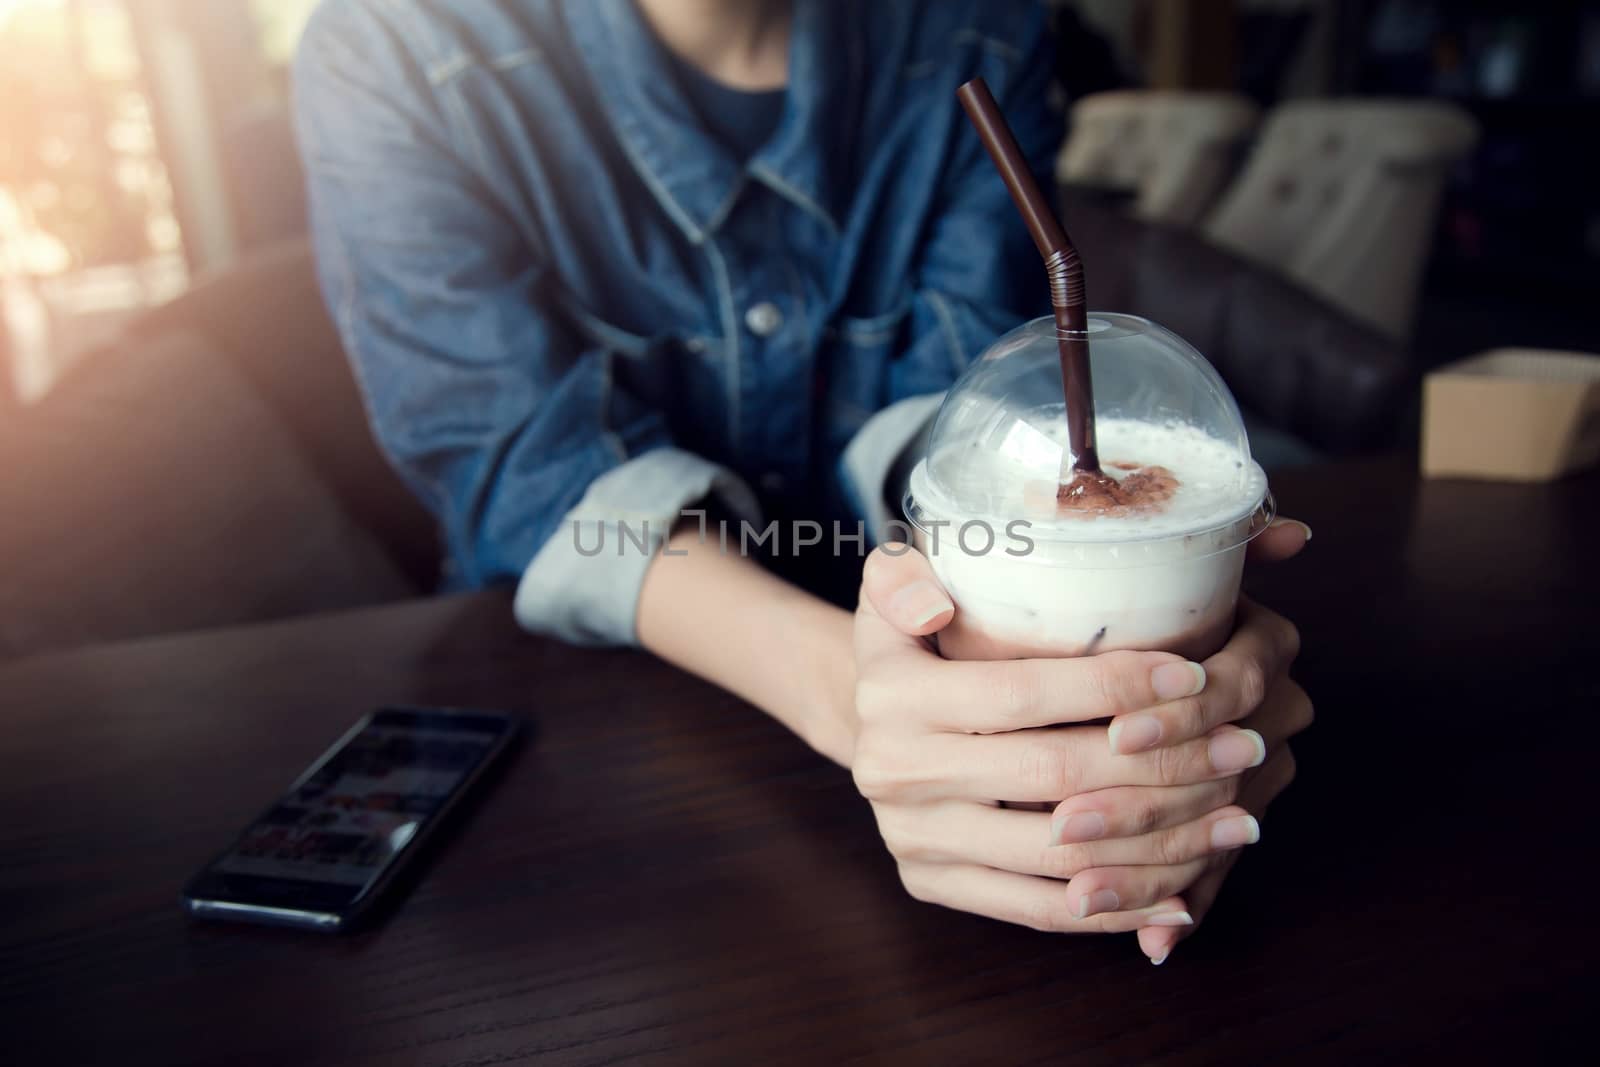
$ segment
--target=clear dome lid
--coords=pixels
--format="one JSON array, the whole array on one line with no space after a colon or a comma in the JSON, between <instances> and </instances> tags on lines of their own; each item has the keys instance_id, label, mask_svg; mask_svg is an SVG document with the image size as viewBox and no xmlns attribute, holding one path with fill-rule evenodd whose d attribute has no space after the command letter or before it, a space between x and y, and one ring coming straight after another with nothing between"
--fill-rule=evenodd
<instances>
[{"instance_id":1,"label":"clear dome lid","mask_svg":"<svg viewBox=\"0 0 1600 1067\"><path fill-rule=\"evenodd\" d=\"M1058 507L1055 494L1070 454L1055 322L1049 318L1035 319L1000 338L964 372L947 395L930 433L926 455L914 471L905 503L907 516L924 531L934 522L1029 520L1031 536L1074 542L1134 542L1237 527L1236 544L1249 539L1271 520L1265 475L1252 458L1241 415L1232 395L1209 363L1182 338L1149 320L1126 314L1090 313L1087 328L1099 457L1104 473L1123 481L1136 471L1163 467L1177 485L1158 506L1091 512Z\"/></svg>"}]
</instances>

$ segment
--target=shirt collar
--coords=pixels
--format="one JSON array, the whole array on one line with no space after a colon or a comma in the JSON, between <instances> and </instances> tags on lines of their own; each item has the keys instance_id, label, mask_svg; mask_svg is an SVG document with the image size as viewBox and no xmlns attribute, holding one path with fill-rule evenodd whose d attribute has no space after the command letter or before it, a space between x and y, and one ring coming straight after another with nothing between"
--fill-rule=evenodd
<instances>
[{"instance_id":1,"label":"shirt collar","mask_svg":"<svg viewBox=\"0 0 1600 1067\"><path fill-rule=\"evenodd\" d=\"M727 215L747 178L762 182L836 229L842 151L831 151L830 132L854 130L853 109L860 106L855 84L860 75L859 42L829 0L795 0L790 48L789 88L783 117L769 142L745 166L705 131L676 82L671 60L632 0L581 0L566 7L573 38L626 155L668 214L694 244L708 239Z\"/></svg>"}]
</instances>

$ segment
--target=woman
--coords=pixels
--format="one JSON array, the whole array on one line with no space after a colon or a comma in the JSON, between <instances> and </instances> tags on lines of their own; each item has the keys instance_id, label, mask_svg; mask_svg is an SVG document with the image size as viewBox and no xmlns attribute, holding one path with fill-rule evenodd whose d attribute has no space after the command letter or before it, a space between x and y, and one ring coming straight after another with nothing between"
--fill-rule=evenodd
<instances>
[{"instance_id":1,"label":"woman","mask_svg":"<svg viewBox=\"0 0 1600 1067\"><path fill-rule=\"evenodd\" d=\"M1252 607L1197 695L1159 670L1178 658L1150 652L1004 664L946 664L924 643L954 612L921 556L871 556L856 617L701 537L683 511L860 519L880 535L909 445L963 365L996 336L1041 310L1043 275L1028 238L954 98L961 81L985 76L1039 174L1047 174L1061 126L1045 102L1053 54L1040 5L996 2L851 4L826 0L328 0L311 23L296 64L297 106L321 277L386 453L440 520L456 585L518 580L516 615L526 627L580 643L635 643L740 695L856 774L913 895L1050 930L1139 930L1142 947L1158 963L1209 904L1234 849L1255 837L1253 817L1293 775L1284 739L1309 720L1309 703L1285 675L1295 644L1287 622ZM1052 733L1062 768L1059 815L1032 824L1037 838L996 851L994 789L985 769L1020 727L1154 713L1165 727L1140 753L1114 752L1104 726ZM1246 717L1274 751L1262 751L1205 756L1211 730ZM1263 540L1270 554L1294 552L1306 535L1291 525ZM653 551L592 551L605 535L637 537ZM956 733L968 744L935 757L938 740Z\"/></svg>"}]
</instances>

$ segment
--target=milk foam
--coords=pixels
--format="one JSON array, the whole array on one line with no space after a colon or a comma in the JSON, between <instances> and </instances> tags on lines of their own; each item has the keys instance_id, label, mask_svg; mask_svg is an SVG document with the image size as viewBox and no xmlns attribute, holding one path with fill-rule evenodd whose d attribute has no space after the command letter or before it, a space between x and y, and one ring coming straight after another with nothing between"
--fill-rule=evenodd
<instances>
[{"instance_id":1,"label":"milk foam","mask_svg":"<svg viewBox=\"0 0 1600 1067\"><path fill-rule=\"evenodd\" d=\"M1266 477L1261 468L1230 445L1187 423L1160 424L1128 419L1097 420L1098 450L1105 472L1115 478L1126 475L1111 465L1120 462L1167 467L1180 482L1171 499L1157 512L1113 515L1060 512L1053 506L1053 491L1064 448L1065 427L1058 419L1046 428L1022 421L1013 422L999 442L942 448L915 472L911 490L920 508L935 519L986 519L1001 526L1012 519L1026 519L1038 537L1078 542L1097 542L1161 539L1229 525L1252 511L1265 495Z\"/></svg>"}]
</instances>

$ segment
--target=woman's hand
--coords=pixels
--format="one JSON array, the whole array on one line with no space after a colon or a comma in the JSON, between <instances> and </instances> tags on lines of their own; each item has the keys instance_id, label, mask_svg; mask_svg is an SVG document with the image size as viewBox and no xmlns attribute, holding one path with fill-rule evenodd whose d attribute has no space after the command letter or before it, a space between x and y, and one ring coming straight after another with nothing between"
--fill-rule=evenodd
<instances>
[{"instance_id":1,"label":"woman's hand","mask_svg":"<svg viewBox=\"0 0 1600 1067\"><path fill-rule=\"evenodd\" d=\"M1267 806L1293 781L1296 771L1294 758L1288 746L1284 744L1274 752L1263 766L1252 772L1242 785L1237 801L1258 818L1263 818ZM1207 915L1237 857L1237 853L1215 856L1184 895L1196 924ZM1175 931L1152 924L1140 929L1138 936L1141 949L1154 964L1163 964L1179 941L1193 931L1194 925L1182 931ZM1295 685L1291 701L1305 700L1303 692Z\"/></svg>"},{"instance_id":2,"label":"woman's hand","mask_svg":"<svg viewBox=\"0 0 1600 1067\"><path fill-rule=\"evenodd\" d=\"M908 549L897 557L879 549L868 560L855 624L857 736L852 767L858 787L870 802L908 890L917 898L1046 930L1107 932L1188 925L1192 920L1177 895L1205 871L1204 858L1240 847L1255 837L1254 822L1245 808L1213 802L1227 792L1217 785L1263 763L1267 748L1263 734L1225 721L1244 716L1212 701L1218 724L1185 739L1136 752L1113 752L1104 727L1059 725L1116 717L1186 699L1201 691L1203 671L1173 654L1119 651L1082 659L946 662L923 639L948 624L955 610L922 555ZM1141 831L1059 843L1053 839L1051 814L997 806L996 800L1052 804L1086 794L1108 802L1094 809L1107 823ZM1114 881L1073 877L1094 871L1117 871ZM1128 787L1148 787L1144 793L1112 794Z\"/></svg>"},{"instance_id":3,"label":"woman's hand","mask_svg":"<svg viewBox=\"0 0 1600 1067\"><path fill-rule=\"evenodd\" d=\"M1204 662L1205 681L1199 693L1114 718L1106 736L1111 751L1126 754L1176 748L1213 732L1220 725L1241 720L1261 736L1269 756L1263 768L1235 777L1179 788L1120 787L1072 796L1056 807L1052 821L1053 841L1075 842L1149 834L1153 831L1181 833L1191 820L1240 804L1247 795L1257 801L1248 814L1212 827L1217 846L1253 844L1260 838L1258 818L1268 799L1250 791L1253 779L1270 770L1273 781L1290 759L1283 742L1312 722L1310 699L1286 674L1298 648L1298 633L1287 620L1247 600L1241 602L1236 630L1225 647ZM1078 888L1107 904L1139 891L1154 876L1143 868L1111 866L1080 872ZM1193 859L1161 877L1179 878L1184 887L1196 881L1215 865L1216 856Z\"/></svg>"},{"instance_id":4,"label":"woman's hand","mask_svg":"<svg viewBox=\"0 0 1600 1067\"><path fill-rule=\"evenodd\" d=\"M1267 762L1238 779L1240 792L1233 799L1261 819L1270 803L1293 781L1297 767L1287 744L1274 744L1274 738L1290 736L1312 724L1312 705L1304 690L1285 675L1265 677L1266 696L1261 708L1243 722L1265 734L1271 751ZM1261 561L1283 560L1298 554L1312 537L1310 528L1296 520L1280 519L1250 545L1250 559ZM1238 856L1237 852L1216 857L1185 895L1197 923L1205 917ZM1193 926L1181 930L1151 926L1139 930L1140 947L1155 964L1163 964L1177 943L1195 930ZM1257 624L1282 626L1282 621L1256 604L1245 600L1240 607L1241 631ZM1176 738L1184 736L1181 726L1169 736ZM1084 798L1074 798L1062 806L1068 807ZM1232 640L1219 656L1230 651L1234 644ZM1291 646L1298 649L1297 638Z\"/></svg>"}]
</instances>

